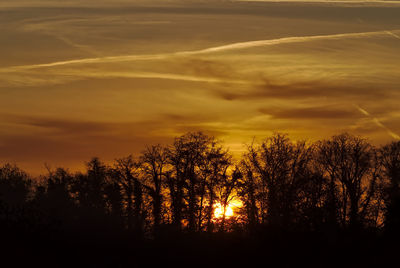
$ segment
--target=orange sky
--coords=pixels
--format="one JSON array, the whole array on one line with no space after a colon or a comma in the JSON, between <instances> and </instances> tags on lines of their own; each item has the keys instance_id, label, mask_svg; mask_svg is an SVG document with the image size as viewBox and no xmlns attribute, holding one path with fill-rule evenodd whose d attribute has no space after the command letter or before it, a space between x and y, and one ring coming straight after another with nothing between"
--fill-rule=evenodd
<instances>
[{"instance_id":1,"label":"orange sky","mask_svg":"<svg viewBox=\"0 0 400 268\"><path fill-rule=\"evenodd\" d=\"M5 0L0 5L0 162L15 162L32 172L44 172L44 162L54 166L62 165L76 169L93 155L108 160L141 151L145 144L170 142L174 136L193 130L201 130L220 138L235 152L240 152L243 143L251 141L254 135L258 140L276 131L287 132L294 138L315 140L345 131L366 136L376 145L400 138L399 96L400 90L400 3L382 1L341 3L337 1L313 2L302 2L180 1L99 1L94 6L93 1L39 1Z\"/></svg>"}]
</instances>

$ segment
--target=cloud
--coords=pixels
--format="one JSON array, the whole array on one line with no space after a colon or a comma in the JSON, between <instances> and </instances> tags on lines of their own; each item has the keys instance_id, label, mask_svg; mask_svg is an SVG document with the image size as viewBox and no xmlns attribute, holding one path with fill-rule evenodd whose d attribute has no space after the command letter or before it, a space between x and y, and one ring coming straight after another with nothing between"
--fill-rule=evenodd
<instances>
[{"instance_id":1,"label":"cloud","mask_svg":"<svg viewBox=\"0 0 400 268\"><path fill-rule=\"evenodd\" d=\"M205 76L189 75L184 74L164 73L151 72L119 71L108 71L107 70L100 72L82 72L61 71L60 73L63 75L72 75L76 77L95 78L115 77L124 78L145 78L174 80L183 81L197 82L214 83L220 83L243 84L248 84L248 81L237 79L230 78ZM207 74L213 74L212 70Z\"/></svg>"},{"instance_id":2,"label":"cloud","mask_svg":"<svg viewBox=\"0 0 400 268\"><path fill-rule=\"evenodd\" d=\"M166 134L165 130L168 129L180 128L186 124L202 124L206 122L215 120L219 117L217 115L203 114L185 115L173 113L163 113L143 120L133 121L124 121L120 122L108 121L82 120L55 117L41 116L33 116L9 114L0 114L1 123L4 123L36 129L36 132L40 131L42 136L57 137L64 139L68 139L72 137L95 137L103 139L131 140L140 136L152 139L152 136L157 137L160 132L162 137ZM173 135L168 137L170 139Z\"/></svg>"},{"instance_id":3,"label":"cloud","mask_svg":"<svg viewBox=\"0 0 400 268\"><path fill-rule=\"evenodd\" d=\"M0 80L4 80L4 83L0 87L10 87L27 86L32 87L46 85L54 85L66 83L78 80L96 78L98 79L113 78L144 79L156 79L182 81L200 83L225 84L229 84L248 85L250 82L244 79L235 78L231 75L228 77L213 77L214 72L210 69L208 73L204 72L204 76L197 75L172 73L152 72L128 71L124 70L118 71L107 70L89 71L82 70L77 71L71 70L60 70L43 75L38 73L33 74L31 73L28 74L5 76L0 75ZM193 71L193 73L197 73L199 71ZM185 71L190 71L190 69L186 69ZM181 67L180 71L184 71Z\"/></svg>"},{"instance_id":4,"label":"cloud","mask_svg":"<svg viewBox=\"0 0 400 268\"><path fill-rule=\"evenodd\" d=\"M202 50L197 51L198 54L209 53L234 50L251 48L267 46L271 46L285 44L291 44L296 43L309 42L321 40L339 39L348 38L362 38L388 34L388 31L377 31L373 32L349 33L334 34L328 35L302 36L286 37L274 39L266 40L262 40L243 42L230 44L222 46L215 47L209 48Z\"/></svg>"},{"instance_id":5,"label":"cloud","mask_svg":"<svg viewBox=\"0 0 400 268\"><path fill-rule=\"evenodd\" d=\"M276 82L264 78L261 85L257 84L250 90L246 89L244 92L222 90L215 93L224 100L244 100L267 99L282 99L289 100L317 98L332 98L349 99L355 97L359 99L368 99L372 97L381 98L390 95L392 92L391 88L383 89L378 85L366 83L362 84L347 84L339 81L331 82L327 80L299 81L288 82L279 84Z\"/></svg>"},{"instance_id":6,"label":"cloud","mask_svg":"<svg viewBox=\"0 0 400 268\"><path fill-rule=\"evenodd\" d=\"M80 120L57 118L30 116L2 115L1 125L6 125L11 132L0 131L0 160L14 161L20 163L35 163L36 170L46 162L52 164L66 162L74 167L94 156L99 156L106 157L108 160L132 153L137 154L143 149L146 144L165 143L172 141L172 136L166 135L161 130L166 128L168 123L158 119L133 122L104 122L89 120Z\"/></svg>"},{"instance_id":7,"label":"cloud","mask_svg":"<svg viewBox=\"0 0 400 268\"><path fill-rule=\"evenodd\" d=\"M57 1L66 8L23 8L9 12L1 8L3 29L0 75L0 112L18 113L19 115L0 116L0 160L25 161L39 166L46 161L58 161L63 165L84 161L95 155L109 159L140 151L145 144L167 143L175 136L185 132L201 130L238 146L255 136L261 138L275 131L289 132L295 138L323 138L339 131L351 131L384 142L397 133L396 117L399 79L398 58L398 8L345 7L330 3L322 4L282 3L260 4L206 1L202 4L195 1L169 4L137 4L135 0L128 4L121 5L109 0L110 9L98 1L77 1L73 4ZM354 108L353 102L368 108L373 117Z\"/></svg>"},{"instance_id":8,"label":"cloud","mask_svg":"<svg viewBox=\"0 0 400 268\"><path fill-rule=\"evenodd\" d=\"M89 121L81 121L69 120L57 118L42 117L32 116L10 115L2 115L1 118L5 121L27 126L46 129L51 132L55 132L67 134L79 134L81 135L95 133L102 133L107 132L111 130L119 124L113 123L108 123Z\"/></svg>"},{"instance_id":9,"label":"cloud","mask_svg":"<svg viewBox=\"0 0 400 268\"><path fill-rule=\"evenodd\" d=\"M38 64L15 66L0 68L0 73L8 73L24 71L43 68L47 68L70 65L80 65L85 64L106 63L136 61L149 61L162 60L175 57L189 56L207 54L211 53L245 49L258 47L307 42L322 40L330 40L348 38L360 38L389 35L388 31L376 31L372 32L346 33L337 34L309 36L288 37L273 39L252 41L235 43L198 50L188 51L181 51L170 53L139 55L130 55L114 56L100 57L77 59Z\"/></svg>"},{"instance_id":10,"label":"cloud","mask_svg":"<svg viewBox=\"0 0 400 268\"><path fill-rule=\"evenodd\" d=\"M174 63L177 67L173 68L178 72L185 72L191 75L198 77L208 77L223 78L229 81L235 81L239 80L242 84L246 79L240 80L243 76L235 67L225 62L220 61L216 59L209 59L201 58L190 57L182 59L175 59Z\"/></svg>"},{"instance_id":11,"label":"cloud","mask_svg":"<svg viewBox=\"0 0 400 268\"><path fill-rule=\"evenodd\" d=\"M15 162L22 166L27 168L35 174L40 173L45 164L66 166L75 169L80 169L83 162L94 156L99 156L107 162L119 157L130 154L139 154L147 145L160 143L165 145L170 144L175 136L180 135L187 131L196 131L201 130L211 135L219 136L226 133L218 129L204 127L208 121L216 120L216 116L207 114L185 115L170 113L165 113L157 116L152 119L148 118L141 121L123 122L84 120L42 116L29 116L4 114L0 115L1 122L0 141L0 162Z\"/></svg>"},{"instance_id":12,"label":"cloud","mask_svg":"<svg viewBox=\"0 0 400 268\"><path fill-rule=\"evenodd\" d=\"M358 118L361 116L352 109L345 108L341 107L342 108L336 108L332 106L329 107L325 106L317 106L315 107L289 108L262 108L258 110L262 113L269 115L275 119L305 119L309 120L320 119L339 119Z\"/></svg>"}]
</instances>

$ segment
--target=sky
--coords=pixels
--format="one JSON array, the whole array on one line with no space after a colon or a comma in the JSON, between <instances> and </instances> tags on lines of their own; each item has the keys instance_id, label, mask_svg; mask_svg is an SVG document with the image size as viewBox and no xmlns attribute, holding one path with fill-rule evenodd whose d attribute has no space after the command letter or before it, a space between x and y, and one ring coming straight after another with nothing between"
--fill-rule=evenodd
<instances>
[{"instance_id":1,"label":"sky","mask_svg":"<svg viewBox=\"0 0 400 268\"><path fill-rule=\"evenodd\" d=\"M12 162L33 173L44 173L46 164L52 167L64 166L74 170L81 169L84 162L97 155L106 161L131 154L138 155L147 145L170 143L174 137L189 131L203 131L218 138L235 154L240 154L253 139L261 140L275 132L288 133L291 138L313 141L343 132L364 136L377 145L400 139L400 1L225 1L221 0L191 1L107 1L53 1L1 0L0 7L0 163Z\"/></svg>"}]
</instances>

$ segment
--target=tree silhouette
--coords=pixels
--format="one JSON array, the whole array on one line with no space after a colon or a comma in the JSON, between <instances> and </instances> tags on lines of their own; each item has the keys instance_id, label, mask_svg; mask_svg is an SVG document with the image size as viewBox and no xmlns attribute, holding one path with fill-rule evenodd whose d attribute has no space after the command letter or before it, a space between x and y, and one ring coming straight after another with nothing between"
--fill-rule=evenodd
<instances>
[{"instance_id":1,"label":"tree silhouette","mask_svg":"<svg viewBox=\"0 0 400 268\"><path fill-rule=\"evenodd\" d=\"M228 171L232 164L232 157L219 143L214 140L210 142L209 147L203 160L200 165L201 183L201 197L199 219L199 224L200 230L202 230L201 225L203 221L202 214L203 204L206 204L205 211L206 209L205 218L207 225L207 232L213 232L214 228L213 220L214 214L214 205L218 198L218 191L226 180L229 176ZM225 204L227 204L228 200L226 200Z\"/></svg>"},{"instance_id":2,"label":"tree silhouette","mask_svg":"<svg viewBox=\"0 0 400 268\"><path fill-rule=\"evenodd\" d=\"M239 176L240 179L238 185L238 189L239 187L238 193L243 203L245 211L245 215L247 219L248 223L248 228L250 233L254 233L256 228L259 223L259 212L258 214L259 209L257 205L258 194L257 191L258 186L255 178L253 172L252 165L248 159L243 159L241 162L239 167L241 171L241 176Z\"/></svg>"},{"instance_id":3,"label":"tree silhouette","mask_svg":"<svg viewBox=\"0 0 400 268\"><path fill-rule=\"evenodd\" d=\"M127 224L128 229L133 231L139 235L141 235L143 231L143 223L144 219L143 210L143 188L142 184L139 180L140 167L139 163L135 162L131 154L130 156L123 158L117 159L114 168L114 178L120 186L123 198L126 204Z\"/></svg>"},{"instance_id":4,"label":"tree silhouette","mask_svg":"<svg viewBox=\"0 0 400 268\"><path fill-rule=\"evenodd\" d=\"M184 266L199 265L227 265L227 261L247 266L263 255L270 266L290 266L302 264L328 265L325 260L330 260L334 266L344 263L359 266L375 265L393 258L398 247L388 247L400 236L400 142L394 142L376 149L366 139L348 134L343 134L312 143L293 141L285 134L277 133L249 146L240 158L234 158L219 140L200 132L195 132L176 137L172 144L147 146L140 155L120 158L107 165L96 156L86 163L86 170L74 173L64 168L48 169L48 174L34 179L15 165L7 164L0 167L0 229L5 246L23 248L9 255L36 256L52 263L61 258L91 267L163 265L180 263ZM226 212L232 202L240 202L232 217L227 217ZM215 207L221 207L222 213L216 218ZM344 258L352 258L352 262L345 262ZM46 245L39 248L38 241Z\"/></svg>"},{"instance_id":5,"label":"tree silhouette","mask_svg":"<svg viewBox=\"0 0 400 268\"><path fill-rule=\"evenodd\" d=\"M394 142L385 146L381 150L381 159L383 167L384 176L388 179L388 184L386 188L386 218L385 225L388 232L393 233L399 234L400 220L400 142Z\"/></svg>"},{"instance_id":6,"label":"tree silhouette","mask_svg":"<svg viewBox=\"0 0 400 268\"><path fill-rule=\"evenodd\" d=\"M265 140L258 146L253 145L248 147L248 151L244 157L243 165L246 171L244 175L249 177L246 180L247 184L246 186L253 191L256 181L257 195L262 224L267 224L271 226L288 228L295 221L297 210L296 205L299 201L299 195L308 174L308 167L311 157L310 151L303 142L294 144L288 139L286 135L276 134ZM250 200L250 213L254 219L254 201ZM250 193L250 197L255 194Z\"/></svg>"},{"instance_id":7,"label":"tree silhouette","mask_svg":"<svg viewBox=\"0 0 400 268\"><path fill-rule=\"evenodd\" d=\"M29 207L32 182L28 175L15 165L5 164L0 169L0 228L4 230L7 235L8 230L13 230L18 227L22 229L21 231L25 231L31 225L31 221L29 218Z\"/></svg>"},{"instance_id":8,"label":"tree silhouette","mask_svg":"<svg viewBox=\"0 0 400 268\"><path fill-rule=\"evenodd\" d=\"M144 180L148 182L143 184L143 186L148 192L152 200L153 210L153 219L154 231L158 233L162 217L161 213L162 211L163 196L162 191L165 178L164 172L166 171L167 159L166 150L159 145L155 146L147 147L140 157L140 164L143 172Z\"/></svg>"},{"instance_id":9,"label":"tree silhouette","mask_svg":"<svg viewBox=\"0 0 400 268\"><path fill-rule=\"evenodd\" d=\"M348 221L350 227L354 229L360 229L363 219L362 217L365 213L374 192L373 188L377 177L373 171L374 167L374 148L362 138L351 136L348 134L343 134L338 136L334 136L331 140L327 140L319 144L318 149L318 161L323 167L330 181L331 194L335 196L336 184L341 188L341 221L342 225L346 226Z\"/></svg>"},{"instance_id":10,"label":"tree silhouette","mask_svg":"<svg viewBox=\"0 0 400 268\"><path fill-rule=\"evenodd\" d=\"M0 168L0 199L3 204L12 207L16 207L24 205L27 200L29 195L32 182L28 175L16 166L10 164L6 164Z\"/></svg>"},{"instance_id":11,"label":"tree silhouette","mask_svg":"<svg viewBox=\"0 0 400 268\"><path fill-rule=\"evenodd\" d=\"M44 176L42 182L36 186L36 191L33 200L34 203L42 214L42 217L46 219L48 224L53 224L58 225L62 224L66 225L70 224L71 226L77 220L74 214L77 208L72 195L71 194L71 188L73 187L74 179L73 175L63 168L58 168L54 171L48 168L48 175Z\"/></svg>"},{"instance_id":12,"label":"tree silhouette","mask_svg":"<svg viewBox=\"0 0 400 268\"><path fill-rule=\"evenodd\" d=\"M188 229L193 232L197 230L197 217L199 208L198 201L200 175L199 173L201 164L204 158L208 147L212 139L200 132L196 133L189 133L180 137L175 139L173 146L168 149L168 156L169 162L172 167L172 175L168 179L169 190L173 197L174 222L180 230L181 225L183 208L185 208L188 222Z\"/></svg>"}]
</instances>

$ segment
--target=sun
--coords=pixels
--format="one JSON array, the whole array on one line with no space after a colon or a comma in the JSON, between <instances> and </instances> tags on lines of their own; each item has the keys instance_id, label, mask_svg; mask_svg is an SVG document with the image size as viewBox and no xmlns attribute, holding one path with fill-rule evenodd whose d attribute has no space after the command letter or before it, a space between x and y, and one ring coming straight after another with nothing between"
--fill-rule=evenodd
<instances>
[{"instance_id":1,"label":"sun","mask_svg":"<svg viewBox=\"0 0 400 268\"><path fill-rule=\"evenodd\" d=\"M224 210L223 206L219 203L218 203L214 205L214 218L222 218L224 214ZM234 205L228 204L225 211L225 217L228 218L233 216L234 215L233 206Z\"/></svg>"}]
</instances>

